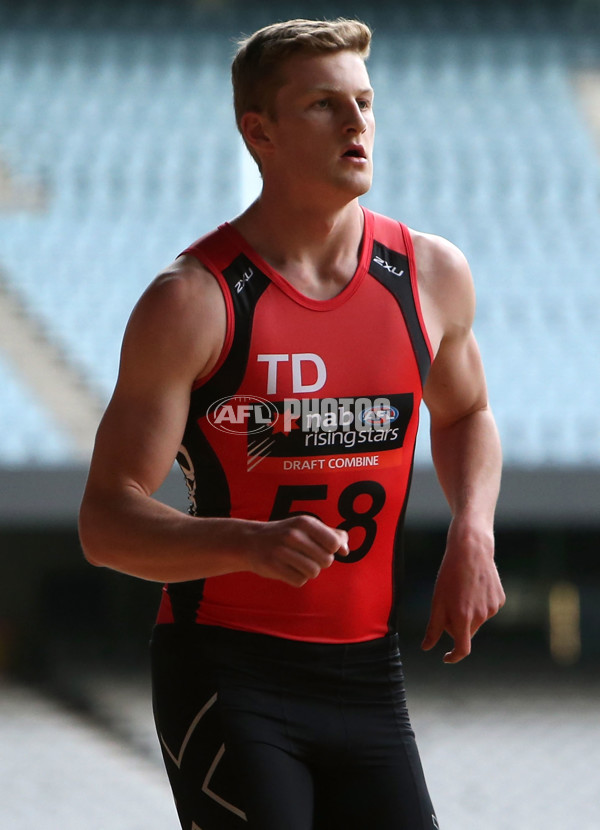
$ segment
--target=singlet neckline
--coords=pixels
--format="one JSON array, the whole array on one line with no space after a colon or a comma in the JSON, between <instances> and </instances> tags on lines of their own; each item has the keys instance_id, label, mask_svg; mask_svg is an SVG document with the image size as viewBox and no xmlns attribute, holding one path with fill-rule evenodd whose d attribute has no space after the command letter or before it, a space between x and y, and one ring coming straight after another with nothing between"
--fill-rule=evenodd
<instances>
[{"instance_id":1,"label":"singlet neckline","mask_svg":"<svg viewBox=\"0 0 600 830\"><path fill-rule=\"evenodd\" d=\"M276 286L297 303L312 310L321 311L327 311L341 306L351 298L359 288L368 272L371 258L373 239L373 218L372 213L361 205L364 221L362 240L358 264L353 276L340 292L333 297L322 300L309 297L297 289L284 277L264 260L250 245L238 230L228 222L224 223L221 227L235 239L237 246Z\"/></svg>"}]
</instances>

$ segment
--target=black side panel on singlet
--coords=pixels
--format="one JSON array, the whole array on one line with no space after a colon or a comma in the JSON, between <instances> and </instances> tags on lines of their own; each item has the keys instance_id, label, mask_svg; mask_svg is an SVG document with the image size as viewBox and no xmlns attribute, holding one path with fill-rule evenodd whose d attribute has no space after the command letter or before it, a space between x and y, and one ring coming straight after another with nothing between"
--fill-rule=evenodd
<instances>
[{"instance_id":1,"label":"black side panel on singlet","mask_svg":"<svg viewBox=\"0 0 600 830\"><path fill-rule=\"evenodd\" d=\"M228 285L233 303L235 320L233 340L228 354L223 364L215 375L192 393L190 414L195 420L206 414L210 405L224 397L236 394L245 374L249 352L255 306L262 294L270 284L270 280L242 253L222 273Z\"/></svg>"},{"instance_id":2,"label":"black side panel on singlet","mask_svg":"<svg viewBox=\"0 0 600 830\"><path fill-rule=\"evenodd\" d=\"M402 311L411 340L418 365L422 386L424 386L431 363L430 353L424 336L416 306L409 271L409 261L406 255L391 250L374 240L372 261L368 272L390 291L397 301Z\"/></svg>"},{"instance_id":3,"label":"black side panel on singlet","mask_svg":"<svg viewBox=\"0 0 600 830\"><path fill-rule=\"evenodd\" d=\"M186 479L191 502L190 512L197 516L228 517L231 509L229 487L225 473L217 456L209 442L198 426L198 420L203 417L214 402L228 396L235 395L243 379L246 369L251 338L254 310L261 295L271 282L245 255L241 254L223 272L233 302L234 314L234 331L231 346L223 364L212 378L191 393L190 408L180 453L176 457ZM201 600L205 581L201 579L167 585L176 622L194 623L197 606Z\"/></svg>"},{"instance_id":4,"label":"black side panel on singlet","mask_svg":"<svg viewBox=\"0 0 600 830\"><path fill-rule=\"evenodd\" d=\"M431 358L417 310L411 281L409 260L406 255L392 250L374 240L369 273L389 290L396 300L402 312L412 344L418 367L422 386L424 386L431 364ZM403 583L404 558L403 553L403 537L404 523L414 464L411 468L406 497L398 524L394 542L395 549L393 582L394 594L389 621L389 631L398 631L400 602L399 588Z\"/></svg>"},{"instance_id":5,"label":"black side panel on singlet","mask_svg":"<svg viewBox=\"0 0 600 830\"><path fill-rule=\"evenodd\" d=\"M404 571L405 567L404 550L404 532L405 520L411 486L414 466L414 462L412 463L410 472L406 494L396 531L394 539L394 552L392 585L393 593L390 614L388 620L388 629L391 634L400 631L401 621L400 617L401 609L401 592L404 585Z\"/></svg>"},{"instance_id":6,"label":"black side panel on singlet","mask_svg":"<svg viewBox=\"0 0 600 830\"><path fill-rule=\"evenodd\" d=\"M236 394L246 372L255 307L262 294L271 282L245 255L241 254L222 272L231 294L234 311L234 330L231 346L222 366L206 383L193 391L191 395L190 410L183 443L194 461L200 468L196 473L196 515L227 516L231 510L228 484L219 460L205 437L198 428L197 421L206 415L212 404L221 399ZM201 482L210 482L210 486L201 489Z\"/></svg>"}]
</instances>

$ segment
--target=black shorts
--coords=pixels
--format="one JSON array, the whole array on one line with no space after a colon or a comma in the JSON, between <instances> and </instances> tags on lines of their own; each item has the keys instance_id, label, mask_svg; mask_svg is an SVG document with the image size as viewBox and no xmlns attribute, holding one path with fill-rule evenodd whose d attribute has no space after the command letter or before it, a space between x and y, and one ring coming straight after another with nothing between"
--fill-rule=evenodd
<instances>
[{"instance_id":1,"label":"black shorts","mask_svg":"<svg viewBox=\"0 0 600 830\"><path fill-rule=\"evenodd\" d=\"M183 830L430 830L439 827L428 793L406 707L402 668L396 635L364 643L342 644L313 644L198 625L156 625L152 640L153 700L156 724L165 762Z\"/></svg>"}]
</instances>

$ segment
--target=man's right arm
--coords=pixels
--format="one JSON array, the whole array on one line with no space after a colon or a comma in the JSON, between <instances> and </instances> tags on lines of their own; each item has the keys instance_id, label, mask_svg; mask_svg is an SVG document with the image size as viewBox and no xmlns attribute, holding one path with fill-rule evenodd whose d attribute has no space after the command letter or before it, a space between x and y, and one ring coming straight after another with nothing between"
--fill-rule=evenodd
<instances>
[{"instance_id":1,"label":"man's right arm","mask_svg":"<svg viewBox=\"0 0 600 830\"><path fill-rule=\"evenodd\" d=\"M190 390L197 377L207 374L217 362L225 334L225 304L216 280L205 270L183 260L157 279L144 294L131 315L124 338L117 386L99 427L79 517L79 533L84 553L89 562L143 578L163 582L178 582L240 571L249 571L300 586L332 563L335 552L348 546L344 532L331 529L311 517L302 516L271 523L221 518L195 518L163 504L152 497L172 468L182 437L189 409Z\"/></svg>"}]
</instances>

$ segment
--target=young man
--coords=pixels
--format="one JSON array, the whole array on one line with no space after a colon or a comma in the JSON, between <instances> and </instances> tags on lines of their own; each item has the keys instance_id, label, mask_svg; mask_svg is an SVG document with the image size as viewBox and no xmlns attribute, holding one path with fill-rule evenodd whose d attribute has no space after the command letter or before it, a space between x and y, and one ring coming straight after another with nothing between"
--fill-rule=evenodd
<instances>
[{"instance_id":1,"label":"young man","mask_svg":"<svg viewBox=\"0 0 600 830\"><path fill-rule=\"evenodd\" d=\"M493 516L499 488L501 455L478 350L473 336L474 292L467 261L450 243L362 209L358 200L371 185L374 130L373 95L366 67L371 32L359 21L297 21L268 26L242 43L233 64L234 101L239 129L263 176L262 194L242 215L195 243L152 283L135 308L125 334L118 384L100 427L80 516L81 541L89 561L165 585L153 642L154 707L160 739L183 830L284 830L399 830L428 830L439 826L428 795L405 704L395 622L398 543L407 498L421 396L430 410L433 461L453 513L423 648L433 648L445 630L454 640L445 662L457 662L469 654L472 635L505 602L493 557ZM176 456L187 479L192 508L188 517L152 499Z\"/></svg>"}]
</instances>

